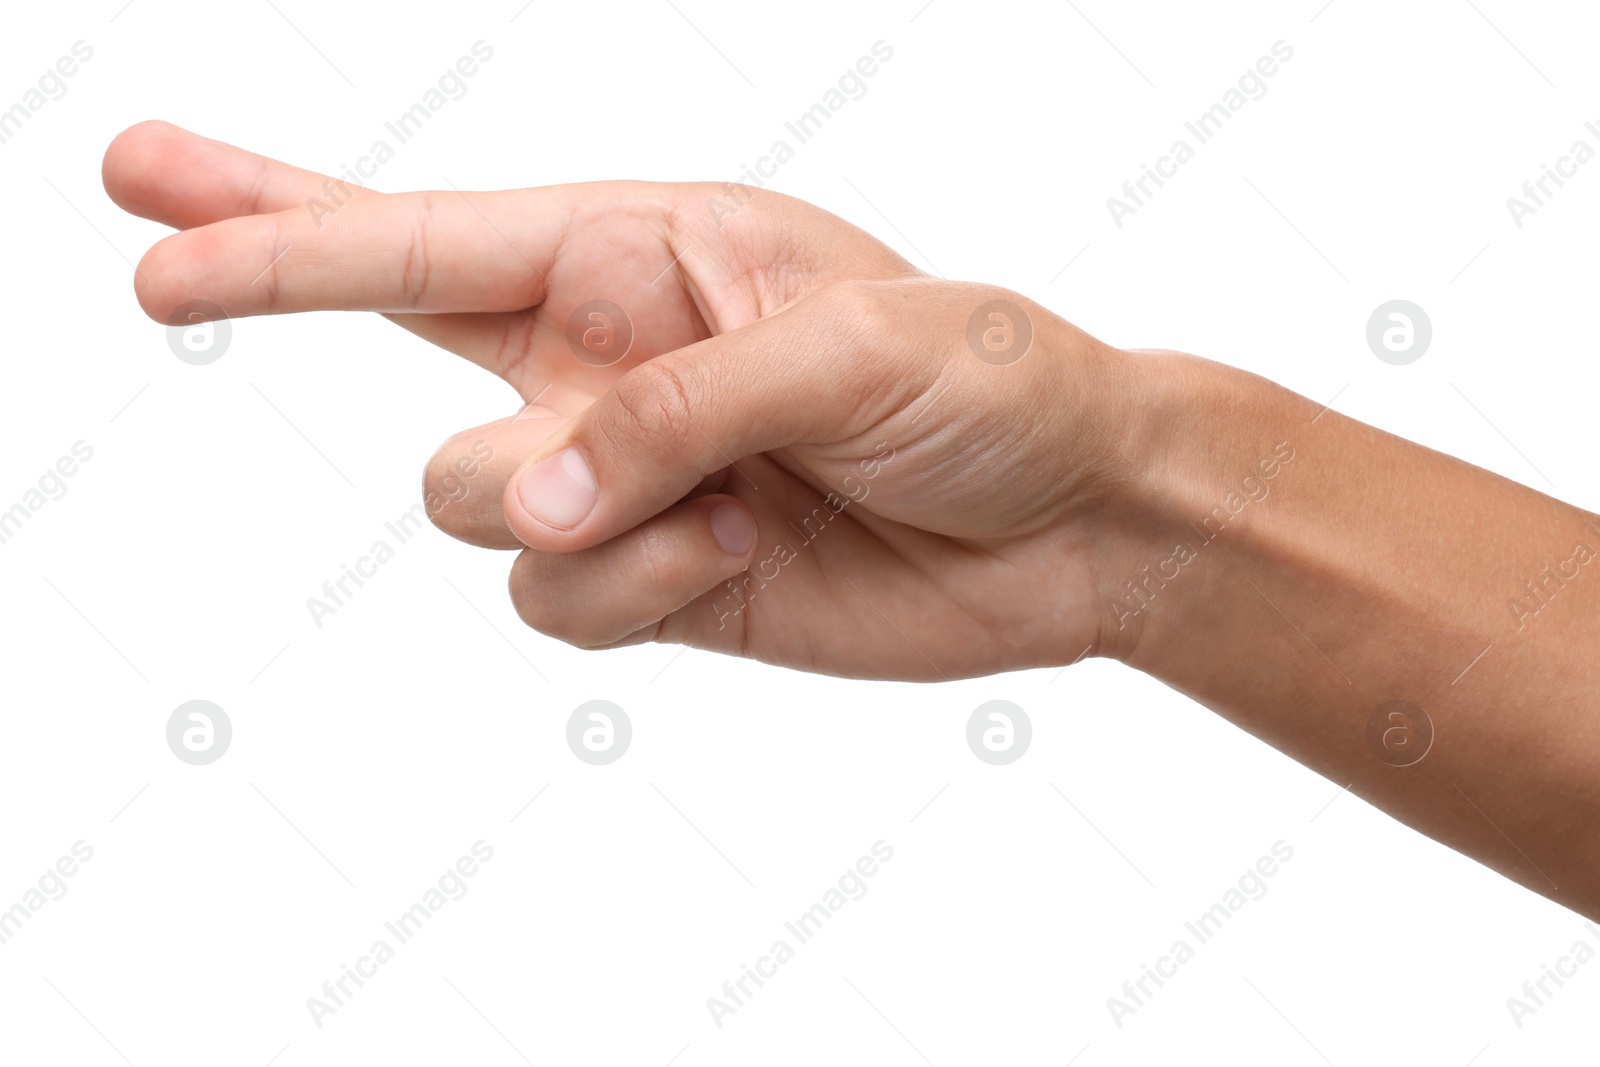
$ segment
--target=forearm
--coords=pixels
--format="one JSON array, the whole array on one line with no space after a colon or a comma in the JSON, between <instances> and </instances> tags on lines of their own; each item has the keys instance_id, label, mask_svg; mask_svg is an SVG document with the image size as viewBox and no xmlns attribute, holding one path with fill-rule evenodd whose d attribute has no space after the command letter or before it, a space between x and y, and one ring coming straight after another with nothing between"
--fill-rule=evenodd
<instances>
[{"instance_id":1,"label":"forearm","mask_svg":"<svg viewBox=\"0 0 1600 1067\"><path fill-rule=\"evenodd\" d=\"M1186 357L1129 354L1130 398L1120 445L1143 493L1129 514L1147 561L1126 555L1104 583L1108 617L1129 665L1151 673L1425 833L1592 917L1600 917L1600 586L1600 519L1508 480L1359 423L1251 375ZM1417 715L1393 701L1420 706L1433 730Z\"/></svg>"}]
</instances>

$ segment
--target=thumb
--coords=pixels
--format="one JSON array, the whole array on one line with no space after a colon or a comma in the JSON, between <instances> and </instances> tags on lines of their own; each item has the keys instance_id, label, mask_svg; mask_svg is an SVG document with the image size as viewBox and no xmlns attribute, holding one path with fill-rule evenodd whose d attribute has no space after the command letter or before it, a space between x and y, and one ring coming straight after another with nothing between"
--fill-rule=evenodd
<instances>
[{"instance_id":1,"label":"thumb","mask_svg":"<svg viewBox=\"0 0 1600 1067\"><path fill-rule=\"evenodd\" d=\"M863 430L895 401L879 383L896 379L870 341L886 343L889 306L880 282L848 282L829 288L744 327L653 358L622 376L611 390L549 439L513 474L504 492L503 511L510 529L522 543L540 551L565 552L590 548L649 519L690 493L707 475L732 465L726 489L744 496L761 490L737 464L742 458L790 445L840 440Z\"/></svg>"}]
</instances>

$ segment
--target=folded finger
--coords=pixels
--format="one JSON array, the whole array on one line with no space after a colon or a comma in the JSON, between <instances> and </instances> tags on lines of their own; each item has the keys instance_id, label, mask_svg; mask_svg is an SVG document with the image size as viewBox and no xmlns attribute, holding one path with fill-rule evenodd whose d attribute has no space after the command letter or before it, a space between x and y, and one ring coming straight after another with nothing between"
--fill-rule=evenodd
<instances>
[{"instance_id":1,"label":"folded finger","mask_svg":"<svg viewBox=\"0 0 1600 1067\"><path fill-rule=\"evenodd\" d=\"M528 550L519 555L509 578L513 603L522 619L536 630L580 647L595 648L616 644L644 631L645 640L656 623L748 567L757 539L757 523L747 504L728 495L712 495L679 503L637 527L602 544L581 551L556 554Z\"/></svg>"},{"instance_id":2,"label":"folded finger","mask_svg":"<svg viewBox=\"0 0 1600 1067\"><path fill-rule=\"evenodd\" d=\"M454 538L479 547L504 550L525 547L509 530L502 504L506 483L521 464L553 434L594 401L587 394L555 382L544 390L517 414L453 435L434 453L425 466L423 487L429 515L437 527ZM706 476L683 499L692 499L721 491L731 472L725 467Z\"/></svg>"},{"instance_id":3,"label":"folded finger","mask_svg":"<svg viewBox=\"0 0 1600 1067\"><path fill-rule=\"evenodd\" d=\"M431 519L438 528L456 539L483 548L506 549L523 547L508 528L502 506L505 485L521 462L576 413L548 395L560 387L552 387L536 402L514 415L451 436L426 463L423 482L424 496Z\"/></svg>"}]
</instances>

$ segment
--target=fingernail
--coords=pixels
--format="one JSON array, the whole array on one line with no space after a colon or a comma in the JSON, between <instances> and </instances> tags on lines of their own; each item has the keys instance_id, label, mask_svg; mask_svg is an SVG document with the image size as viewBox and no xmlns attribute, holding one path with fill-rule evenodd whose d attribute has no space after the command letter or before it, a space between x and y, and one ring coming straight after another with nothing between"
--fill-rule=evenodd
<instances>
[{"instance_id":1,"label":"fingernail","mask_svg":"<svg viewBox=\"0 0 1600 1067\"><path fill-rule=\"evenodd\" d=\"M525 509L545 524L560 529L571 529L580 523L592 510L597 498L596 481L588 465L576 448L568 447L536 464L523 475L517 492Z\"/></svg>"},{"instance_id":2,"label":"fingernail","mask_svg":"<svg viewBox=\"0 0 1600 1067\"><path fill-rule=\"evenodd\" d=\"M709 517L713 535L723 550L734 556L742 556L749 551L754 544L757 532L756 523L747 509L737 504L726 503L717 506L711 510Z\"/></svg>"}]
</instances>

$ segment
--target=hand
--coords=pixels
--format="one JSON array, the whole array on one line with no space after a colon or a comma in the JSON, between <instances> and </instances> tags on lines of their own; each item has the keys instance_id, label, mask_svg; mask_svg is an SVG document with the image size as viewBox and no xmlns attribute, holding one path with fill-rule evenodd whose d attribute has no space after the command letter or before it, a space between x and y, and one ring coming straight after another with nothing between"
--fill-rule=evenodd
<instances>
[{"instance_id":1,"label":"hand","mask_svg":"<svg viewBox=\"0 0 1600 1067\"><path fill-rule=\"evenodd\" d=\"M489 194L351 192L321 225L306 205L330 180L152 123L124 133L106 155L106 187L124 208L184 229L144 257L137 292L147 312L169 324L185 300L209 299L234 315L337 308L374 310L502 375L531 403L518 415L453 438L428 467L434 493L493 441L468 505L435 516L451 534L480 545L524 548L512 570L512 597L531 626L586 647L669 640L815 671L862 677L938 680L1112 655L1167 682L1397 817L1590 917L1600 918L1600 857L1591 843L1600 739L1592 708L1600 630L1600 583L1565 577L1558 606L1507 615L1507 591L1532 591L1536 560L1591 560L1600 518L1364 425L1255 377L1187 356L1114 351L1014 293L926 278L865 234L819 210L775 194L725 186L612 183ZM580 344L591 299L624 307L635 336L626 358L603 368L612 346ZM1417 730L1415 747L1391 752L1382 730L1397 705ZM1459 537L1461 515L1493 516Z\"/></svg>"},{"instance_id":2,"label":"hand","mask_svg":"<svg viewBox=\"0 0 1600 1067\"><path fill-rule=\"evenodd\" d=\"M1021 296L992 288L931 280L856 228L806 203L746 187L619 182L489 193L376 194L154 122L130 128L109 147L103 171L108 192L125 210L181 228L143 257L135 289L146 312L165 323L185 301L210 300L231 316L316 310L371 310L503 377L528 404L516 415L455 436L428 465L434 492L488 441L494 456L476 472L469 506L442 510L435 520L455 537L487 547L525 547L511 573L517 611L534 628L587 648L663 640L847 676L933 680L1054 664L1119 649L1104 631L1107 598L1095 583L1094 555L1117 540L1097 517L1120 486L1109 387L1119 355ZM582 305L602 299L626 312L598 320L601 343L571 342L568 324ZM618 334L631 324L631 348L610 366Z\"/></svg>"}]
</instances>

